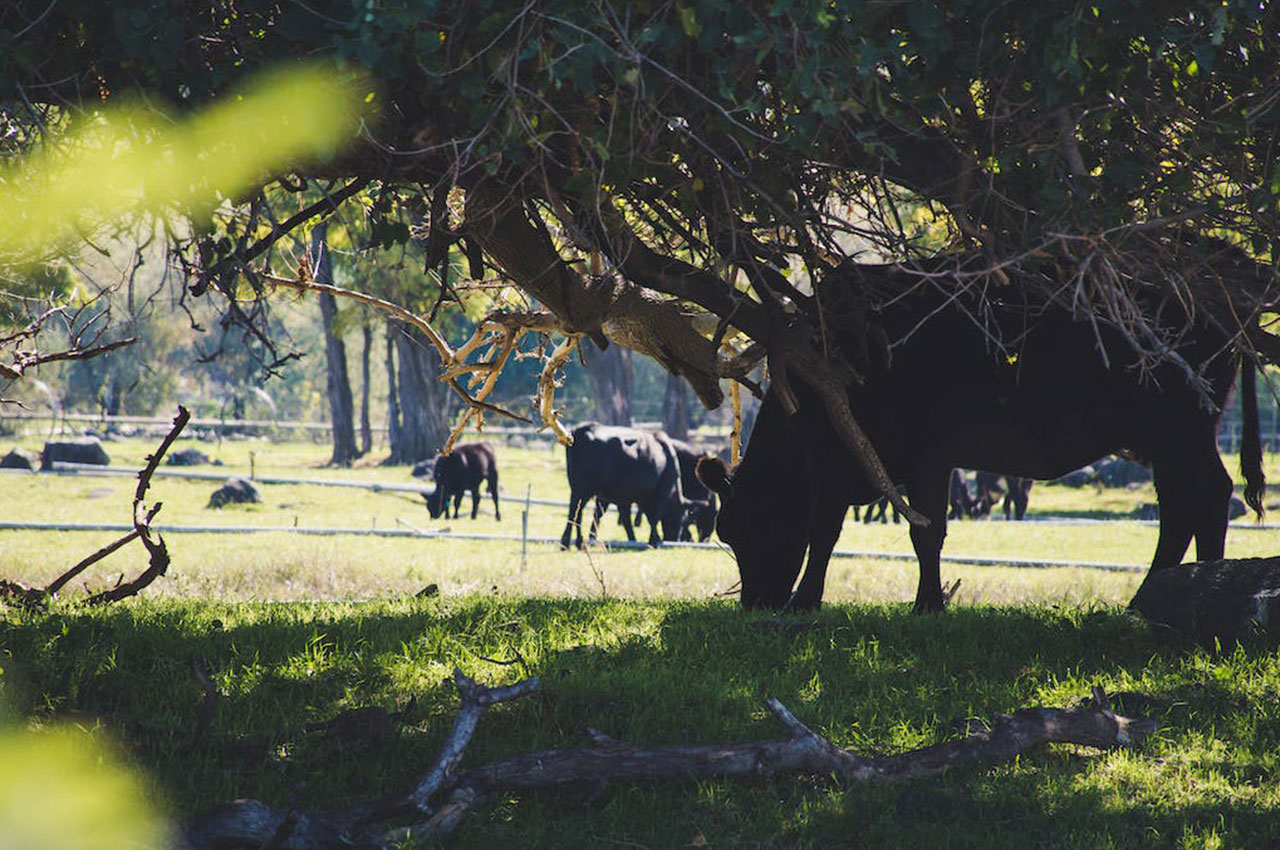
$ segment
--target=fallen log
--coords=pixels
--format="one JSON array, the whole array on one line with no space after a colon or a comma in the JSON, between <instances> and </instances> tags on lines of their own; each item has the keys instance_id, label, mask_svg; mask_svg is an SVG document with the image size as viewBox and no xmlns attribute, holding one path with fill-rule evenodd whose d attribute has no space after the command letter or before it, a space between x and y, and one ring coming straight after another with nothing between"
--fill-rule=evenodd
<instances>
[{"instance_id":1,"label":"fallen log","mask_svg":"<svg viewBox=\"0 0 1280 850\"><path fill-rule=\"evenodd\" d=\"M1081 705L1070 708L1029 708L971 725L969 733L960 739L896 755L865 757L840 749L804 725L781 702L770 698L766 704L788 733L781 739L737 743L640 747L588 729L593 746L527 753L459 773L458 765L482 715L491 705L532 693L539 684L533 678L502 688L483 688L456 670L455 677L463 702L457 719L433 767L406 793L334 810L312 812L278 809L256 800L240 800L196 815L182 824L182 846L188 850L230 850L268 846L282 850L384 850L406 840L446 840L470 811L495 792L552 787L585 781L600 784L622 781L766 776L789 773L831 777L846 785L927 777L951 770L980 768L1012 760L1032 749L1050 743L1066 743L1106 749L1134 745L1157 729L1153 720L1115 715L1100 687Z\"/></svg>"},{"instance_id":2,"label":"fallen log","mask_svg":"<svg viewBox=\"0 0 1280 850\"><path fill-rule=\"evenodd\" d=\"M1280 635L1280 557L1232 559L1192 563L1150 571L1128 606L1154 625L1188 636L1209 647L1233 645L1243 641Z\"/></svg>"}]
</instances>

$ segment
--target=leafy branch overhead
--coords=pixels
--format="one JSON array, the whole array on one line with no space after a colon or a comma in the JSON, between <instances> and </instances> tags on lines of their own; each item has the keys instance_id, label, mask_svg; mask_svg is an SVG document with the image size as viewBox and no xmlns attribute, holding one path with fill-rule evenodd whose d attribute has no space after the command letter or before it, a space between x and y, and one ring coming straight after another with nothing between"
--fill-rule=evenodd
<instances>
[{"instance_id":1,"label":"leafy branch overhead","mask_svg":"<svg viewBox=\"0 0 1280 850\"><path fill-rule=\"evenodd\" d=\"M374 7L350 0L173 4L162 14L147 0L120 0L105 17L93 0L17 0L0 11L0 152L14 154L122 96L139 91L178 110L198 108L231 92L246 74L322 54L361 72L369 114L342 153L296 167L271 185L270 197L297 195L295 216L272 217L262 191L185 238L194 289L234 287L276 258L279 238L342 205L361 202L377 244L423 238L428 270L447 267L451 252L468 257L473 277L493 268L550 311L564 333L641 350L686 379L708 406L722 401L721 377L739 378L764 355L784 403L816 396L878 481L874 452L860 441L841 389L895 342L877 332L876 308L911 287L976 288L989 296L1016 291L1121 329L1148 363L1171 357L1178 332L1155 320L1163 299L1191 300L1269 360L1277 347L1260 322L1275 300L1271 264L1280 243L1280 186L1275 145L1280 125L1280 41L1269 5L1244 0L1094 1L1037 7L984 0L818 5L783 0L746 5L718 0L654 3L389 0ZM736 339L740 357L723 355L722 342Z\"/></svg>"}]
</instances>

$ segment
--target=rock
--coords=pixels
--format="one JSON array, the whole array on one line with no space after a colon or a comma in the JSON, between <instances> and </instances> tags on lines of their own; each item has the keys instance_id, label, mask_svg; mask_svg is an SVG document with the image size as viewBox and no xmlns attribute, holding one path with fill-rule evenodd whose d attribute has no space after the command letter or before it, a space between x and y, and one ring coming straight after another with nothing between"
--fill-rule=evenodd
<instances>
[{"instance_id":1,"label":"rock","mask_svg":"<svg viewBox=\"0 0 1280 850\"><path fill-rule=\"evenodd\" d=\"M171 466L187 466L206 465L210 463L209 458L197 448L185 448L173 452L169 454L166 463Z\"/></svg>"},{"instance_id":2,"label":"rock","mask_svg":"<svg viewBox=\"0 0 1280 850\"><path fill-rule=\"evenodd\" d=\"M1245 502L1240 497L1233 495L1230 499L1228 510L1228 517L1230 521L1245 516L1249 511Z\"/></svg>"},{"instance_id":3,"label":"rock","mask_svg":"<svg viewBox=\"0 0 1280 850\"><path fill-rule=\"evenodd\" d=\"M52 470L54 462L63 462L98 465L108 465L111 460L97 437L86 437L77 439L46 442L41 453L41 470Z\"/></svg>"},{"instance_id":4,"label":"rock","mask_svg":"<svg viewBox=\"0 0 1280 850\"><path fill-rule=\"evenodd\" d=\"M1152 481L1152 474L1150 469L1144 465L1131 460L1115 457L1108 457L1094 464L1095 476L1094 480L1105 487L1126 487L1136 484L1143 484Z\"/></svg>"},{"instance_id":5,"label":"rock","mask_svg":"<svg viewBox=\"0 0 1280 850\"><path fill-rule=\"evenodd\" d=\"M1097 473L1093 466L1090 465L1074 471L1051 481L1049 483L1075 488L1080 488L1094 481Z\"/></svg>"},{"instance_id":6,"label":"rock","mask_svg":"<svg viewBox=\"0 0 1280 850\"><path fill-rule=\"evenodd\" d=\"M1158 520L1160 515L1159 506L1157 503L1148 503L1144 502L1134 509L1131 515L1136 519L1140 520L1151 521Z\"/></svg>"},{"instance_id":7,"label":"rock","mask_svg":"<svg viewBox=\"0 0 1280 850\"><path fill-rule=\"evenodd\" d=\"M411 476L421 478L433 478L435 458L430 459L417 462L412 468Z\"/></svg>"},{"instance_id":8,"label":"rock","mask_svg":"<svg viewBox=\"0 0 1280 850\"><path fill-rule=\"evenodd\" d=\"M0 458L0 468L7 469L18 469L35 470L41 457L34 452L20 448L16 448Z\"/></svg>"},{"instance_id":9,"label":"rock","mask_svg":"<svg viewBox=\"0 0 1280 850\"><path fill-rule=\"evenodd\" d=\"M1192 563L1156 570L1149 573L1128 606L1153 624L1191 637L1210 647L1216 644L1229 645L1254 637L1280 635L1280 557L1235 559Z\"/></svg>"},{"instance_id":10,"label":"rock","mask_svg":"<svg viewBox=\"0 0 1280 850\"><path fill-rule=\"evenodd\" d=\"M246 479L235 477L227 479L224 485L212 494L207 507L212 508L220 508L227 504L236 503L258 503L262 501L260 492L255 484Z\"/></svg>"}]
</instances>

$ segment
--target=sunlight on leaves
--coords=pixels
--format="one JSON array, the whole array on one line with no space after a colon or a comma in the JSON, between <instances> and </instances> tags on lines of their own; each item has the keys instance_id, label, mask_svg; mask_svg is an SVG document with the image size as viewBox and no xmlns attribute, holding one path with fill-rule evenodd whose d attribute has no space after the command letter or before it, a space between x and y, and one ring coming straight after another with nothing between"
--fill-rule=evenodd
<instances>
[{"instance_id":1,"label":"sunlight on leaves","mask_svg":"<svg viewBox=\"0 0 1280 850\"><path fill-rule=\"evenodd\" d=\"M140 103L113 107L81 121L58 139L57 143L28 157L14 169L0 172L0 210L5 210L9 223L0 233L0 256L23 261L96 225L137 211L162 212L175 207L188 214L207 212L223 200L236 197L277 172L330 158L353 136L359 124L363 88L353 79L309 67L265 75L240 93L223 98L190 118L178 121Z\"/></svg>"}]
</instances>

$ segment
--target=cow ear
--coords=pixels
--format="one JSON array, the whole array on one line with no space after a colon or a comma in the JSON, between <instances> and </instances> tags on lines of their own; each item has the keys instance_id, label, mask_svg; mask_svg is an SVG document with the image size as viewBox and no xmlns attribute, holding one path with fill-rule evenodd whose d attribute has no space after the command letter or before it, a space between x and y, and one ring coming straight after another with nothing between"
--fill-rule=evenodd
<instances>
[{"instance_id":1,"label":"cow ear","mask_svg":"<svg viewBox=\"0 0 1280 850\"><path fill-rule=\"evenodd\" d=\"M714 456L705 456L700 458L695 468L696 477L711 490L723 496L732 495L733 486L731 473L722 459Z\"/></svg>"}]
</instances>

